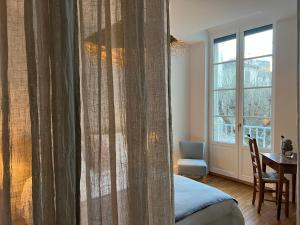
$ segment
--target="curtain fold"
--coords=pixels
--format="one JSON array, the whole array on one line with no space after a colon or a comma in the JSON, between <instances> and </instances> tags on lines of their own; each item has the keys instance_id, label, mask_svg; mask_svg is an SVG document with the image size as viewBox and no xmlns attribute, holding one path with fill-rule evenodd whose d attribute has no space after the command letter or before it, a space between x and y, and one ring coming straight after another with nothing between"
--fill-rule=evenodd
<instances>
[{"instance_id":1,"label":"curtain fold","mask_svg":"<svg viewBox=\"0 0 300 225\"><path fill-rule=\"evenodd\" d=\"M1 50L0 53L0 57L1 95L1 148L2 152L1 157L2 161L1 164L3 169L0 174L2 177L2 190L0 201L3 205L11 206L11 195L10 190L11 184L10 170L11 156L9 144L10 135L9 124L10 117L9 110L9 101L8 78L8 46L7 15L7 6L5 0L1 0L0 4L4 7L0 7L0 46ZM1 223L11 225L11 207L6 207L1 210Z\"/></svg>"},{"instance_id":2,"label":"curtain fold","mask_svg":"<svg viewBox=\"0 0 300 225\"><path fill-rule=\"evenodd\" d=\"M173 224L172 187L170 142L168 88L168 75L167 2L159 0L150 1L126 0L105 0L99 1L79 0L80 10L81 75L82 89L87 91L82 92L82 159L81 194L81 217L83 224L103 224L108 225L122 224L126 225L155 224Z\"/></svg>"},{"instance_id":3,"label":"curtain fold","mask_svg":"<svg viewBox=\"0 0 300 225\"><path fill-rule=\"evenodd\" d=\"M80 0L76 1L60 0L0 0L0 101L1 105L0 116L0 225L159 225L170 225L174 223L172 185L172 154L170 142L171 133L169 69L168 0Z\"/></svg>"},{"instance_id":4,"label":"curtain fold","mask_svg":"<svg viewBox=\"0 0 300 225\"><path fill-rule=\"evenodd\" d=\"M79 218L76 214L76 202L79 197L78 184L76 190L76 171L80 160L76 164L80 143L80 112L78 108L80 102L79 69L77 31L77 6L75 2L57 0L47 1L27 0L1 0L0 30L1 78L1 165L0 196L1 225L48 224L75 224Z\"/></svg>"},{"instance_id":5,"label":"curtain fold","mask_svg":"<svg viewBox=\"0 0 300 225\"><path fill-rule=\"evenodd\" d=\"M24 31L24 13L22 1L10 1L2 0L0 4L0 57L1 95L1 106L0 117L1 125L0 132L1 136L0 159L1 159L0 166L0 223L9 225L23 222L23 218L19 218L17 214L25 213L26 209L25 204L22 204L22 200L23 186L31 175L31 151L29 103L27 84L27 76Z\"/></svg>"},{"instance_id":6,"label":"curtain fold","mask_svg":"<svg viewBox=\"0 0 300 225\"><path fill-rule=\"evenodd\" d=\"M173 224L173 219L171 157L169 114L168 81L169 64L168 53L168 2L161 0L104 0L100 1L90 0L79 0L80 21L81 69L82 90L87 90L82 93L82 159L81 194L81 217L83 224L124 225L142 225Z\"/></svg>"},{"instance_id":7,"label":"curtain fold","mask_svg":"<svg viewBox=\"0 0 300 225\"><path fill-rule=\"evenodd\" d=\"M297 0L297 36L298 34L297 41L297 64L297 109L298 115L297 120L297 124L298 130L297 128L298 134L298 145L299 147L300 145L300 0ZM300 225L300 191L300 166L297 166L297 186L296 184L297 189L297 194L296 199L297 197L297 206L296 210L297 224ZM298 146L298 151L297 153L298 155L297 160L298 165L300 164L300 150Z\"/></svg>"}]
</instances>

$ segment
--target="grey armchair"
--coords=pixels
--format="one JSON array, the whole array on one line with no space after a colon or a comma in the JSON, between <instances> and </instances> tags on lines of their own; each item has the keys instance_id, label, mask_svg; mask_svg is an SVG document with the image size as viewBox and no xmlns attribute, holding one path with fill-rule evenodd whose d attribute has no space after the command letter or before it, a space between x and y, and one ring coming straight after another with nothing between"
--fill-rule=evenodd
<instances>
[{"instance_id":1,"label":"grey armchair","mask_svg":"<svg viewBox=\"0 0 300 225\"><path fill-rule=\"evenodd\" d=\"M179 143L181 159L178 160L178 173L181 175L194 176L198 176L202 177L207 175L208 171L207 163L204 159L204 144L203 142L195 141L182 141Z\"/></svg>"}]
</instances>

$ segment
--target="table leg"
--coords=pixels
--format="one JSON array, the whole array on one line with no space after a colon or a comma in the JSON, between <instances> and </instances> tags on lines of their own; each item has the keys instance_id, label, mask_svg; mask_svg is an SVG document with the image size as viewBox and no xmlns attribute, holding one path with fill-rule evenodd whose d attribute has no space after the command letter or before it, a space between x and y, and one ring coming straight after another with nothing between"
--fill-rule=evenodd
<instances>
[{"instance_id":1,"label":"table leg","mask_svg":"<svg viewBox=\"0 0 300 225\"><path fill-rule=\"evenodd\" d=\"M278 191L278 196L277 211L277 220L280 220L281 207L282 201L282 195L283 183L284 175L283 171L284 173L282 166L280 166L279 169L279 176Z\"/></svg>"},{"instance_id":2,"label":"table leg","mask_svg":"<svg viewBox=\"0 0 300 225\"><path fill-rule=\"evenodd\" d=\"M266 163L264 159L264 155L262 158L262 171L265 172L266 172Z\"/></svg>"},{"instance_id":3,"label":"table leg","mask_svg":"<svg viewBox=\"0 0 300 225\"><path fill-rule=\"evenodd\" d=\"M292 203L295 204L295 202L296 196L295 198L296 192L296 174L292 174Z\"/></svg>"},{"instance_id":4,"label":"table leg","mask_svg":"<svg viewBox=\"0 0 300 225\"><path fill-rule=\"evenodd\" d=\"M285 214L287 219L289 216L289 182L287 182L285 188L286 188L285 191L286 191L285 196Z\"/></svg>"},{"instance_id":5,"label":"table leg","mask_svg":"<svg viewBox=\"0 0 300 225\"><path fill-rule=\"evenodd\" d=\"M265 160L264 155L262 158L262 171L265 172L266 172L266 165L267 167ZM263 193L263 203L264 201L264 191ZM264 188L265 188L265 187L264 186Z\"/></svg>"}]
</instances>

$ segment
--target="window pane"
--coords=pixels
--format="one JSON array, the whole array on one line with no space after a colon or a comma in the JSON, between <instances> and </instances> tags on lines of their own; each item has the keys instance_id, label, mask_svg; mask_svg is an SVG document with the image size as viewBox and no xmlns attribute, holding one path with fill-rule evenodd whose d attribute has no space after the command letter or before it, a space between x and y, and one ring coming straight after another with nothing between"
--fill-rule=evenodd
<instances>
[{"instance_id":1,"label":"window pane","mask_svg":"<svg viewBox=\"0 0 300 225\"><path fill-rule=\"evenodd\" d=\"M223 42L219 42L214 44L214 63L218 63L228 61L237 59L236 58L236 40L235 38Z\"/></svg>"},{"instance_id":2,"label":"window pane","mask_svg":"<svg viewBox=\"0 0 300 225\"><path fill-rule=\"evenodd\" d=\"M228 116L235 116L236 100L235 90L224 90L220 91L215 91L213 92L214 96L214 107L213 112L214 110L214 115L221 116L219 115Z\"/></svg>"},{"instance_id":3,"label":"window pane","mask_svg":"<svg viewBox=\"0 0 300 225\"><path fill-rule=\"evenodd\" d=\"M243 139L244 145L247 145L247 136L249 133L251 137L255 137L257 139L257 143L260 148L270 148L271 146L271 118L258 117L256 118L246 118L248 117L244 118L243 133Z\"/></svg>"},{"instance_id":4,"label":"window pane","mask_svg":"<svg viewBox=\"0 0 300 225\"><path fill-rule=\"evenodd\" d=\"M247 58L260 56L265 55L272 54L273 46L273 29L272 29L248 35L245 36L245 44L244 57Z\"/></svg>"},{"instance_id":5,"label":"window pane","mask_svg":"<svg viewBox=\"0 0 300 225\"><path fill-rule=\"evenodd\" d=\"M270 56L271 57L266 57L253 59L249 60L245 60L244 65L244 87L257 87L268 86L272 86L272 57Z\"/></svg>"},{"instance_id":6,"label":"window pane","mask_svg":"<svg viewBox=\"0 0 300 225\"><path fill-rule=\"evenodd\" d=\"M235 88L236 86L236 63L234 62L230 62L232 63L227 63L214 65L214 89L227 88Z\"/></svg>"},{"instance_id":7,"label":"window pane","mask_svg":"<svg viewBox=\"0 0 300 225\"><path fill-rule=\"evenodd\" d=\"M214 117L214 132L213 138L214 136L214 141L219 142L232 144L235 143L235 119L232 117Z\"/></svg>"},{"instance_id":8,"label":"window pane","mask_svg":"<svg viewBox=\"0 0 300 225\"><path fill-rule=\"evenodd\" d=\"M245 116L258 117L271 117L271 109L272 109L271 105L272 103L271 88L260 88L258 89L245 89L244 92L244 111L243 115Z\"/></svg>"}]
</instances>

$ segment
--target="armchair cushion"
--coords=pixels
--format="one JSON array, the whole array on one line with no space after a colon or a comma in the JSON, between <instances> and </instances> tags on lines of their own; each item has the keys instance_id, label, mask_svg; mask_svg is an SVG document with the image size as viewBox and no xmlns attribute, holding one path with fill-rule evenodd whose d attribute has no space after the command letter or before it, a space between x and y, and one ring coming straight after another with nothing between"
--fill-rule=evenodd
<instances>
[{"instance_id":1,"label":"armchair cushion","mask_svg":"<svg viewBox=\"0 0 300 225\"><path fill-rule=\"evenodd\" d=\"M208 171L207 165L205 161L200 159L201 160L195 159L179 159L178 162L178 173L182 175L195 176L206 176Z\"/></svg>"}]
</instances>

